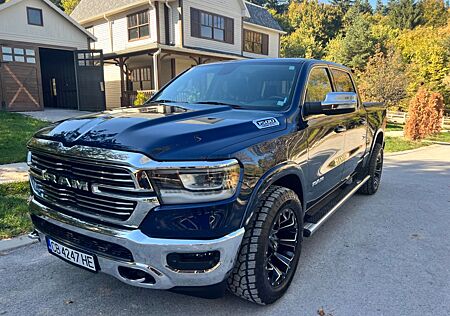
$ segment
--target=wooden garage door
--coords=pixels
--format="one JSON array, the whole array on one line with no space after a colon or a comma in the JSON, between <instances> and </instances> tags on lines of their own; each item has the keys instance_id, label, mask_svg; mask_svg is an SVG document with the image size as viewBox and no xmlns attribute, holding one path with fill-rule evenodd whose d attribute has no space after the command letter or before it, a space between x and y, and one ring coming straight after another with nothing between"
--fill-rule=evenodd
<instances>
[{"instance_id":1,"label":"wooden garage door","mask_svg":"<svg viewBox=\"0 0 450 316\"><path fill-rule=\"evenodd\" d=\"M0 67L0 71L2 90L2 98L7 111L21 111L38 110L42 108L40 103L38 70L36 65L12 63L2 63Z\"/></svg>"}]
</instances>

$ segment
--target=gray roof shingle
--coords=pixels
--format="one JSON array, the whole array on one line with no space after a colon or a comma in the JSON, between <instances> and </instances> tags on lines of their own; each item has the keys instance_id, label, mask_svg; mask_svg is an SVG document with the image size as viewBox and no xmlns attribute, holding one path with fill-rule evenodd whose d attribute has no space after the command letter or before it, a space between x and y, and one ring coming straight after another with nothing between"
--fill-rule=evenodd
<instances>
[{"instance_id":1,"label":"gray roof shingle","mask_svg":"<svg viewBox=\"0 0 450 316\"><path fill-rule=\"evenodd\" d=\"M250 17L245 17L244 20L246 22L262 26L281 31L283 31L283 30L276 20L273 17L266 9L257 5L247 2L245 2L247 8L250 14Z\"/></svg>"},{"instance_id":2,"label":"gray roof shingle","mask_svg":"<svg viewBox=\"0 0 450 316\"><path fill-rule=\"evenodd\" d=\"M119 8L124 7L131 4L140 3L145 1L131 0L100 0L102 1L94 0L81 0L79 4L75 8L73 12L71 13L71 17L78 21L81 21L91 17L97 16Z\"/></svg>"}]
</instances>

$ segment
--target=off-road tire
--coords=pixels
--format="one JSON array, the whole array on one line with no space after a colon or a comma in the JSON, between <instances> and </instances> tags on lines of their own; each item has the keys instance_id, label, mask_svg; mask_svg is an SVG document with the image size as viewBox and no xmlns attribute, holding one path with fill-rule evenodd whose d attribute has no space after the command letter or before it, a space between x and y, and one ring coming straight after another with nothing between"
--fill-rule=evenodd
<instances>
[{"instance_id":1,"label":"off-road tire","mask_svg":"<svg viewBox=\"0 0 450 316\"><path fill-rule=\"evenodd\" d=\"M380 185L382 171L384 151L382 145L377 142L374 146L373 152L367 167L365 170L365 176L370 175L370 179L358 190L358 193L366 195L372 195L376 193ZM377 166L379 166L380 159L381 157L381 169L377 171Z\"/></svg>"},{"instance_id":2,"label":"off-road tire","mask_svg":"<svg viewBox=\"0 0 450 316\"><path fill-rule=\"evenodd\" d=\"M251 221L247 226L236 262L231 274L228 279L228 288L231 292L240 297L249 301L262 305L271 304L281 297L287 290L291 282L296 270L301 251L301 245L303 234L303 215L301 202L295 192L289 189L278 186L271 186L263 195L256 206ZM268 259L267 253L269 245L269 238L275 221L280 216L283 210L293 210L296 215L298 230L296 246L293 257L291 261L291 267L286 274L284 281L275 288L269 279L266 268Z\"/></svg>"}]
</instances>

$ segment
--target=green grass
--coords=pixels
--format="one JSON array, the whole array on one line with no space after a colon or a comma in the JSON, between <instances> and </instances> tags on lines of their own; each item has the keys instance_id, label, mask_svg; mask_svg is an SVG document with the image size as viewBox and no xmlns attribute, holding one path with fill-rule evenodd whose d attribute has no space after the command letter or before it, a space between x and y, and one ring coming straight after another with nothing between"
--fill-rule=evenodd
<instances>
[{"instance_id":1,"label":"green grass","mask_svg":"<svg viewBox=\"0 0 450 316\"><path fill-rule=\"evenodd\" d=\"M400 124L392 123L387 123L387 125L386 130L389 131L403 131L404 126Z\"/></svg>"},{"instance_id":2,"label":"green grass","mask_svg":"<svg viewBox=\"0 0 450 316\"><path fill-rule=\"evenodd\" d=\"M434 135L426 138L426 140L442 142L445 142L450 143L450 132L443 132L437 135Z\"/></svg>"},{"instance_id":3,"label":"green grass","mask_svg":"<svg viewBox=\"0 0 450 316\"><path fill-rule=\"evenodd\" d=\"M26 152L27 154L26 144L35 132L44 127L50 124L50 123L24 116L20 114L0 111L0 164L4 164L18 162L22 162L26 161Z\"/></svg>"},{"instance_id":4,"label":"green grass","mask_svg":"<svg viewBox=\"0 0 450 316\"><path fill-rule=\"evenodd\" d=\"M408 140L402 137L391 137L387 136L386 141L385 152L396 152L414 149L431 145L432 143L423 142L419 141L414 141Z\"/></svg>"},{"instance_id":5,"label":"green grass","mask_svg":"<svg viewBox=\"0 0 450 316\"><path fill-rule=\"evenodd\" d=\"M29 186L28 182L18 182L20 183L4 184L0 184L0 239L11 238L31 231L32 225L28 213L28 207L27 200L29 196Z\"/></svg>"}]
</instances>

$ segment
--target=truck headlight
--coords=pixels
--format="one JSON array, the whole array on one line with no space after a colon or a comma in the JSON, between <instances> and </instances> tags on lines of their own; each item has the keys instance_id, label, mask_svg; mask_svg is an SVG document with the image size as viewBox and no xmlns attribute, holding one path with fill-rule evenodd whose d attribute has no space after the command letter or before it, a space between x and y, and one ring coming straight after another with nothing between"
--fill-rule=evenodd
<instances>
[{"instance_id":1,"label":"truck headlight","mask_svg":"<svg viewBox=\"0 0 450 316\"><path fill-rule=\"evenodd\" d=\"M162 202L166 204L197 203L224 200L233 196L237 189L240 178L240 166L236 160L229 160L221 167L212 166L208 166L171 169L163 169L147 171L150 178Z\"/></svg>"}]
</instances>

